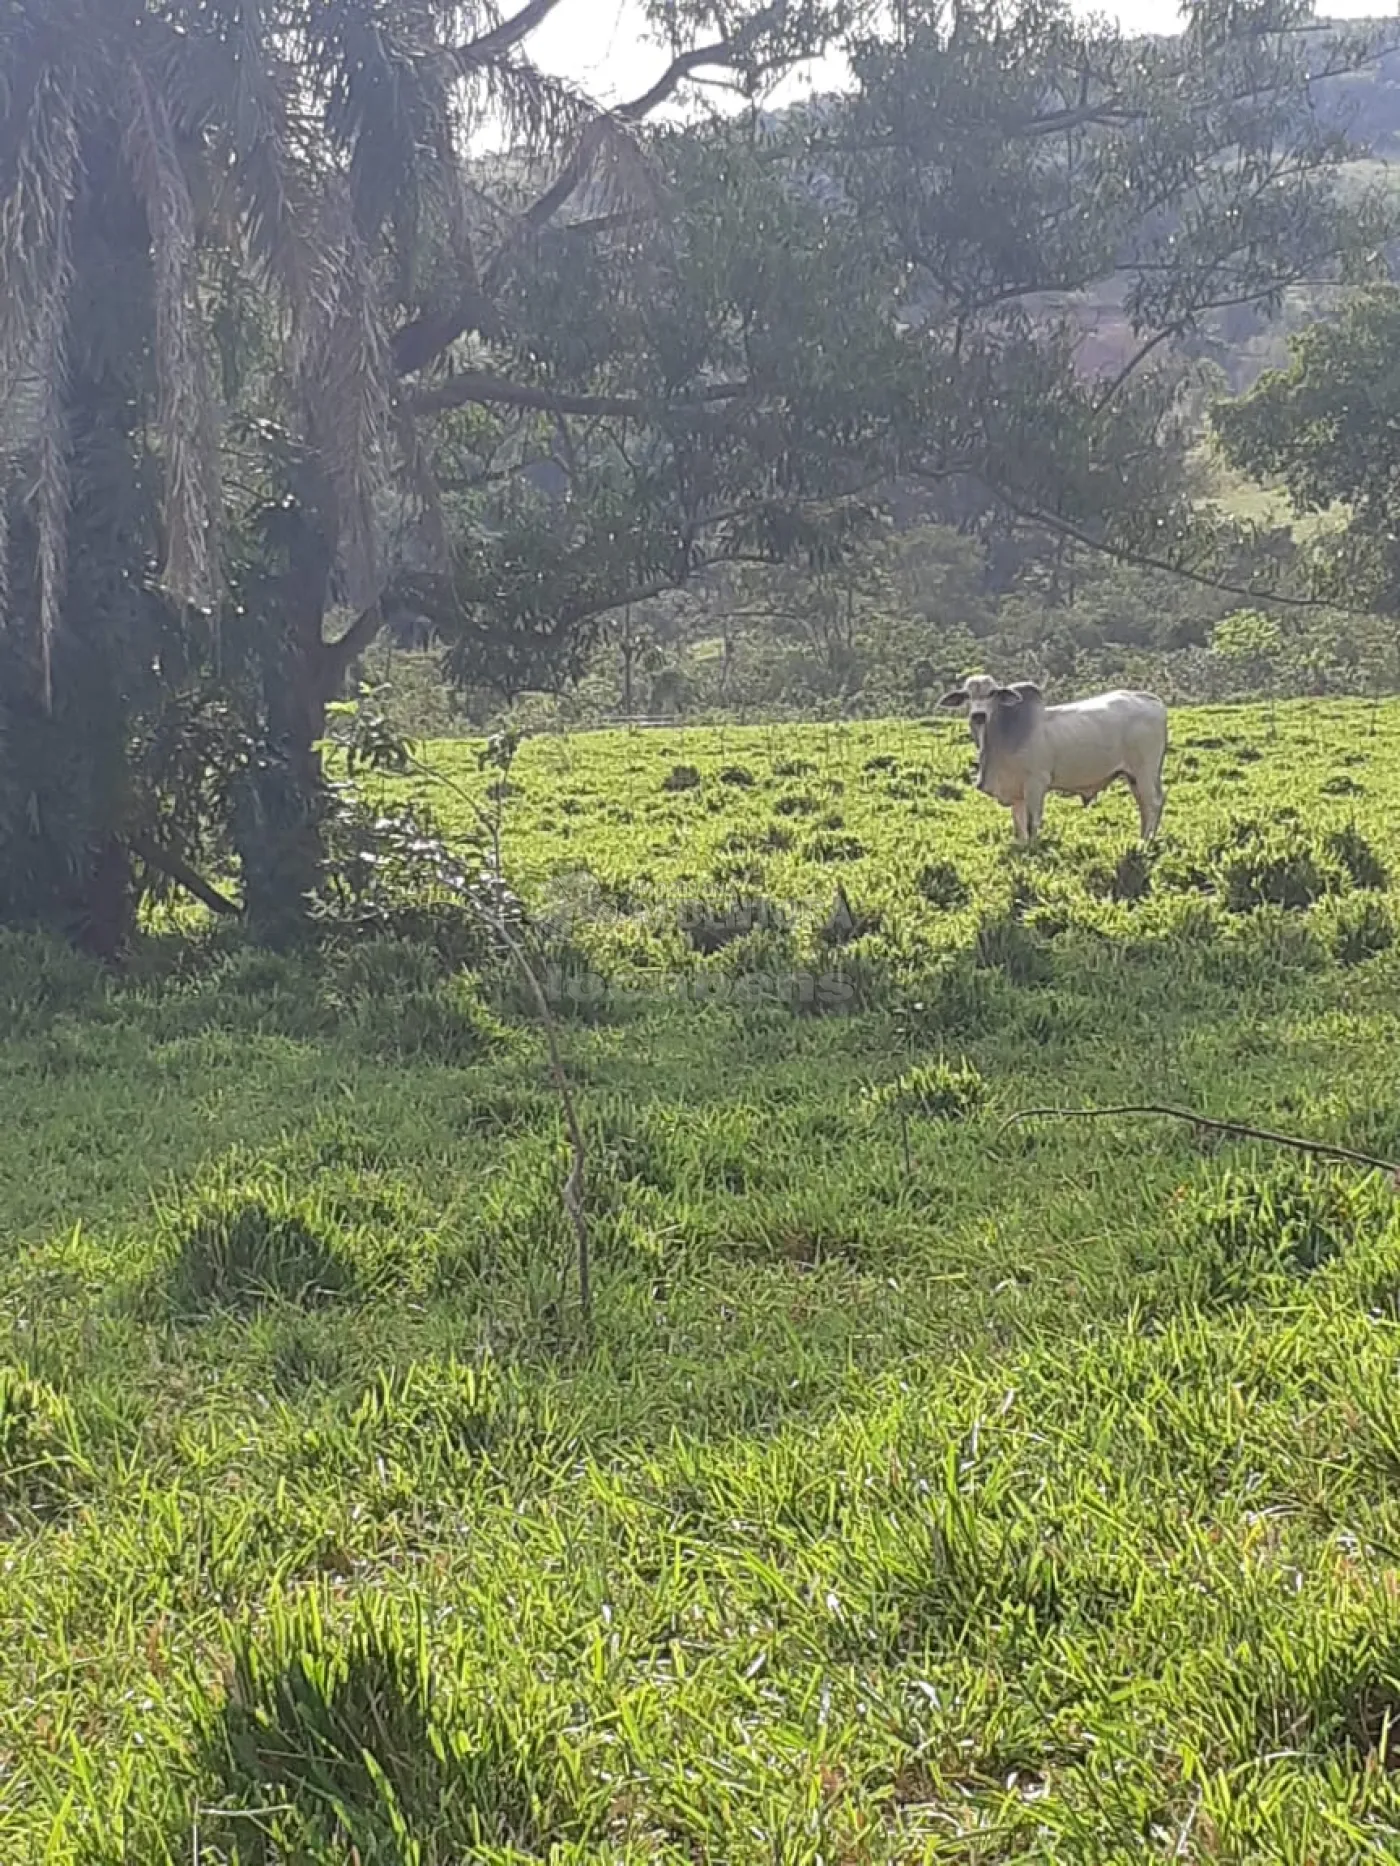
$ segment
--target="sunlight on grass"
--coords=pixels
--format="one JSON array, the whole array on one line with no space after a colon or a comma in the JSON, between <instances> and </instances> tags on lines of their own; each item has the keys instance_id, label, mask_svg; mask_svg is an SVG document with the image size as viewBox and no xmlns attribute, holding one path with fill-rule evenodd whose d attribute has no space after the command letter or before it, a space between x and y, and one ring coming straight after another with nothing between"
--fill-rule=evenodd
<instances>
[{"instance_id":1,"label":"sunlight on grass","mask_svg":"<svg viewBox=\"0 0 1400 1866\"><path fill-rule=\"evenodd\" d=\"M513 768L503 834L509 871L530 901L588 1137L596 1318L580 1326L560 1186L567 1148L539 1030L507 972L454 970L424 942L380 937L291 958L248 953L215 928L176 975L112 980L36 940L0 938L3 1095L0 1411L0 1859L21 1866L656 1861L1364 1861L1400 1851L1395 1727L1400 1705L1400 1209L1389 1177L1151 1119L1003 1126L1018 1107L1163 1100L1400 1159L1400 952L1395 941L1400 704L1312 703L1174 714L1161 842L1141 849L1129 795L1050 803L1042 846L1016 851L1005 814L970 787L967 728L951 721L616 732L530 740ZM424 755L484 796L473 746L441 742ZM465 832L467 803L413 780L447 825Z\"/></svg>"}]
</instances>

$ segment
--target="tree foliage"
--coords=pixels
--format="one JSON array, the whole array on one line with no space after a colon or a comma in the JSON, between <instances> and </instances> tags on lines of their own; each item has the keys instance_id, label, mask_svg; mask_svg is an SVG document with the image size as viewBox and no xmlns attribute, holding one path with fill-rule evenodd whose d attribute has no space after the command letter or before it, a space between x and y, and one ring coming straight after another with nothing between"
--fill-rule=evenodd
<instances>
[{"instance_id":1,"label":"tree foliage","mask_svg":"<svg viewBox=\"0 0 1400 1866\"><path fill-rule=\"evenodd\" d=\"M1320 534L1311 553L1316 586L1331 599L1394 618L1400 611L1400 347L1400 289L1377 285L1357 294L1337 320L1313 325L1293 339L1290 367L1264 375L1244 398L1217 406L1212 418L1223 451L1232 464L1254 478L1279 482L1300 515L1343 508L1345 523Z\"/></svg>"}]
</instances>

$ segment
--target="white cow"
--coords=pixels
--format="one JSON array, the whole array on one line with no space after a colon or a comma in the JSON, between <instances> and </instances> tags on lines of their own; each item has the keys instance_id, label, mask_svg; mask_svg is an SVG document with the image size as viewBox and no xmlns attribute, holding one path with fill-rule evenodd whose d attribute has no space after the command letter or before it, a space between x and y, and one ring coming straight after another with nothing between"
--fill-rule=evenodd
<instances>
[{"instance_id":1,"label":"white cow","mask_svg":"<svg viewBox=\"0 0 1400 1866\"><path fill-rule=\"evenodd\" d=\"M968 705L970 730L979 750L977 788L1011 808L1017 841L1026 842L1039 833L1047 793L1079 795L1087 807L1110 783L1122 778L1134 793L1144 842L1156 833L1165 801L1162 780L1167 747L1167 707L1157 696L1144 692L1119 690L1049 707L1039 687L1025 680L1004 687L986 675L969 678L939 702L944 707Z\"/></svg>"}]
</instances>

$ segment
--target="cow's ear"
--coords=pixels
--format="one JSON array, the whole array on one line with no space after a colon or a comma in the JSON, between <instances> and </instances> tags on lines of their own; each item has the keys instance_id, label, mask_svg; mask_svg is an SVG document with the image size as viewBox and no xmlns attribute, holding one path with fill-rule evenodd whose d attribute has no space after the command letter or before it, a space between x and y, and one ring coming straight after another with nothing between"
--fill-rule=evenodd
<instances>
[{"instance_id":1,"label":"cow's ear","mask_svg":"<svg viewBox=\"0 0 1400 1866\"><path fill-rule=\"evenodd\" d=\"M1017 688L1001 686L993 690L991 697L1002 705L1019 706L1025 696L1023 692Z\"/></svg>"},{"instance_id":2,"label":"cow's ear","mask_svg":"<svg viewBox=\"0 0 1400 1866\"><path fill-rule=\"evenodd\" d=\"M958 689L944 694L938 703L940 707L953 707L967 702L968 696L966 689Z\"/></svg>"}]
</instances>

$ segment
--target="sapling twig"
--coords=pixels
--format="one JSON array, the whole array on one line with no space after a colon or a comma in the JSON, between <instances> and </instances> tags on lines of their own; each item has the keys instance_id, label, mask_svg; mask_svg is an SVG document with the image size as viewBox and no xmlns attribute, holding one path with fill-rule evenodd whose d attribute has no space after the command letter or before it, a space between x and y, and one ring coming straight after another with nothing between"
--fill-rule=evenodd
<instances>
[{"instance_id":1,"label":"sapling twig","mask_svg":"<svg viewBox=\"0 0 1400 1866\"><path fill-rule=\"evenodd\" d=\"M1075 1108L1043 1107L1020 1110L1009 1116L997 1131L999 1135L1015 1124L1034 1119L1092 1119L1123 1116L1158 1116L1186 1122L1200 1129L1267 1142L1311 1155L1335 1158L1387 1172L1400 1185L1400 1164L1353 1149L1311 1139L1284 1134L1241 1122L1207 1117L1193 1111L1163 1104L1134 1104Z\"/></svg>"},{"instance_id":2,"label":"sapling twig","mask_svg":"<svg viewBox=\"0 0 1400 1866\"><path fill-rule=\"evenodd\" d=\"M586 1212L586 1145L558 1039L558 1028L546 994L524 948L508 924L504 904L498 894L494 919L480 912L468 898L468 907L487 923L509 953L532 998L544 1029L552 1079L561 1104L570 1146L570 1167L562 1188L562 1198L575 1240L581 1314L586 1325L591 1322L591 1254ZM491 839L494 879L501 882L501 797L498 792L495 812L487 812L456 780L420 760L411 750L401 749L399 768L411 771L452 791L470 809ZM504 785L515 747L508 742L495 761Z\"/></svg>"}]
</instances>

